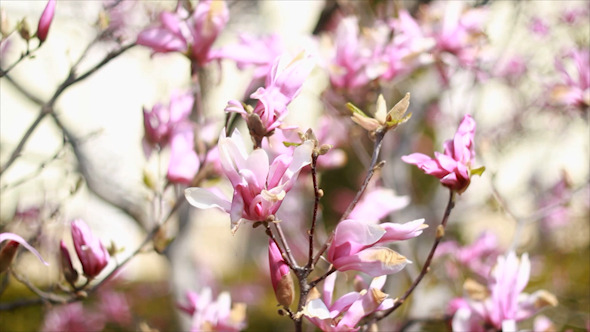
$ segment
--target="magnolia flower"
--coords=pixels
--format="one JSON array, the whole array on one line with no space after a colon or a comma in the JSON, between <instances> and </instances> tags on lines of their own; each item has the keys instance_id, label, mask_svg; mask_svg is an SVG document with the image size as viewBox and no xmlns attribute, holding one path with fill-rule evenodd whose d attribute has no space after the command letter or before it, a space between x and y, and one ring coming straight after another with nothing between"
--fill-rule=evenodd
<instances>
[{"instance_id":1,"label":"magnolia flower","mask_svg":"<svg viewBox=\"0 0 590 332\"><path fill-rule=\"evenodd\" d=\"M303 309L303 313L306 318L323 331L356 331L360 328L356 326L362 318L378 311L390 309L396 302L381 291L386 281L386 276L382 276L373 279L368 288L355 292L347 293L332 303L336 274L332 274L325 279L324 284L323 293L320 298L311 299Z\"/></svg>"},{"instance_id":2,"label":"magnolia flower","mask_svg":"<svg viewBox=\"0 0 590 332\"><path fill-rule=\"evenodd\" d=\"M410 201L409 196L396 196L394 191L392 189L380 188L375 188L365 193L362 198L355 206L348 216L348 218L353 219L371 221L377 222L394 211L400 210L408 205Z\"/></svg>"},{"instance_id":3,"label":"magnolia flower","mask_svg":"<svg viewBox=\"0 0 590 332\"><path fill-rule=\"evenodd\" d=\"M20 236L16 234L7 232L5 233L0 233L0 243L9 240L8 244L5 245L0 251L0 273L6 271L10 265L16 254L19 244L24 246L28 250L32 253L45 265L49 265L42 257L36 249L29 244Z\"/></svg>"},{"instance_id":4,"label":"magnolia flower","mask_svg":"<svg viewBox=\"0 0 590 332\"><path fill-rule=\"evenodd\" d=\"M91 279L97 276L104 268L108 263L110 256L98 237L94 236L86 223L80 219L77 219L71 222L71 231L74 247L83 269L85 276Z\"/></svg>"},{"instance_id":5,"label":"magnolia flower","mask_svg":"<svg viewBox=\"0 0 590 332\"><path fill-rule=\"evenodd\" d=\"M551 87L550 96L550 100L556 105L573 107L582 110L587 110L590 106L590 49L574 49L568 52L562 57L556 58L555 62L555 66L562 78L562 83L555 84ZM572 62L574 70L570 71L566 70L565 60Z\"/></svg>"},{"instance_id":6,"label":"magnolia flower","mask_svg":"<svg viewBox=\"0 0 590 332\"><path fill-rule=\"evenodd\" d=\"M200 162L194 147L195 142L194 137L194 131L192 125L189 123L183 123L175 128L174 132L170 141L171 152L167 175L168 180L173 183L191 184L190 183L199 169L200 165Z\"/></svg>"},{"instance_id":7,"label":"magnolia flower","mask_svg":"<svg viewBox=\"0 0 590 332\"><path fill-rule=\"evenodd\" d=\"M231 298L229 292L222 292L218 297L216 301L213 301L211 289L206 287L199 293L189 291L186 295L189 302L187 305L181 305L180 308L185 312L192 316L191 331L225 331L229 332L234 331L240 331L246 327L245 316L246 305L242 303L235 303L233 309L231 305Z\"/></svg>"},{"instance_id":8,"label":"magnolia flower","mask_svg":"<svg viewBox=\"0 0 590 332\"><path fill-rule=\"evenodd\" d=\"M465 283L464 288L468 295L467 305L462 305L455 313L452 324L454 331L487 331L488 326L498 330L507 331L517 331L516 322L527 319L535 314L541 309L547 306L557 306L557 300L554 295L544 290L537 291L532 294L522 293L529 280L531 266L527 253L523 254L519 260L514 252L510 252L505 256L498 257L497 263L491 273L487 287L469 279Z\"/></svg>"},{"instance_id":9,"label":"magnolia flower","mask_svg":"<svg viewBox=\"0 0 590 332\"><path fill-rule=\"evenodd\" d=\"M456 267L452 265L453 261L461 266L466 268L485 279L490 273L492 264L500 254L498 247L497 237L492 232L483 232L476 241L469 245L460 247L458 243L454 241L448 241L440 244L435 254L435 258L448 255L451 260L446 260L448 274L452 277L457 277Z\"/></svg>"},{"instance_id":10,"label":"magnolia flower","mask_svg":"<svg viewBox=\"0 0 590 332\"><path fill-rule=\"evenodd\" d=\"M338 271L358 270L374 277L396 273L402 270L410 261L405 257L389 248L375 245L413 238L421 234L427 226L423 218L402 224L392 223L372 224L350 219L342 221L337 225L327 252L327 259Z\"/></svg>"},{"instance_id":11,"label":"magnolia flower","mask_svg":"<svg viewBox=\"0 0 590 332\"><path fill-rule=\"evenodd\" d=\"M404 162L416 165L427 174L437 177L443 185L459 193L465 192L470 183L470 178L471 174L480 174L484 171L484 167L476 169L471 168L475 157L474 144L474 138L476 123L470 115L465 115L458 128L453 140L447 140L444 144L444 154L435 152L436 159L432 159L426 155L419 153L414 153L401 158Z\"/></svg>"},{"instance_id":12,"label":"magnolia flower","mask_svg":"<svg viewBox=\"0 0 590 332\"><path fill-rule=\"evenodd\" d=\"M410 113L406 115L405 114L409 106L410 93L406 93L403 99L398 102L395 106L388 111L383 95L379 95L376 106L374 119L368 116L362 111L351 103L347 103L346 105L353 113L352 120L374 135L378 131L386 131L390 129L394 129L399 125L409 120L412 114Z\"/></svg>"},{"instance_id":13,"label":"magnolia flower","mask_svg":"<svg viewBox=\"0 0 590 332\"><path fill-rule=\"evenodd\" d=\"M49 0L42 14L38 23L38 27L36 36L42 44L46 40L50 26L52 22L54 15L56 3L56 0Z\"/></svg>"},{"instance_id":14,"label":"magnolia flower","mask_svg":"<svg viewBox=\"0 0 590 332\"><path fill-rule=\"evenodd\" d=\"M190 204L198 208L218 208L230 214L232 231L235 232L242 221L265 221L273 218L280 206L286 194L293 186L301 169L310 164L313 145L312 141L306 141L296 148L291 155L284 154L277 157L270 163L266 151L258 148L248 155L246 151L242 137L238 130L235 130L231 137L226 137L224 129L218 141L219 156L224 173L231 183L234 189L232 201L203 188L189 188L185 189L185 195Z\"/></svg>"},{"instance_id":15,"label":"magnolia flower","mask_svg":"<svg viewBox=\"0 0 590 332\"><path fill-rule=\"evenodd\" d=\"M286 264L276 243L271 239L269 239L269 262L271 281L278 303L286 307L287 307L291 304L294 298L294 293L293 282L288 265Z\"/></svg>"},{"instance_id":16,"label":"magnolia flower","mask_svg":"<svg viewBox=\"0 0 590 332\"><path fill-rule=\"evenodd\" d=\"M159 103L153 106L151 110L143 108L145 135L143 141L144 155L149 156L153 147L157 145L162 147L168 143L177 126L179 126L189 122L189 116L192 109L194 99L191 93L183 93L173 92L171 95L169 105L166 107Z\"/></svg>"},{"instance_id":17,"label":"magnolia flower","mask_svg":"<svg viewBox=\"0 0 590 332\"><path fill-rule=\"evenodd\" d=\"M44 332L84 331L102 331L105 326L105 321L103 315L93 310L86 310L81 302L70 303L52 307L45 315L43 324L40 330Z\"/></svg>"},{"instance_id":18,"label":"magnolia flower","mask_svg":"<svg viewBox=\"0 0 590 332\"><path fill-rule=\"evenodd\" d=\"M211 60L210 53L211 46L225 26L229 18L229 11L225 2L220 0L200 0L194 11L189 17L185 17L185 13L180 12L173 13L164 11L159 15L160 24L159 26L146 29L139 34L137 38L137 44L149 47L156 53L181 52L197 62L201 66L205 64Z\"/></svg>"},{"instance_id":19,"label":"magnolia flower","mask_svg":"<svg viewBox=\"0 0 590 332\"><path fill-rule=\"evenodd\" d=\"M241 114L247 122L251 133L256 136L263 137L269 135L273 130L281 125L282 121L287 116L287 106L299 93L305 80L313 68L314 64L313 60L303 52L293 57L284 55L275 59L272 67L266 78L265 87L261 87L249 96L260 101L253 110L250 106L245 107L238 101L231 99L225 109L226 112L235 112Z\"/></svg>"}]
</instances>

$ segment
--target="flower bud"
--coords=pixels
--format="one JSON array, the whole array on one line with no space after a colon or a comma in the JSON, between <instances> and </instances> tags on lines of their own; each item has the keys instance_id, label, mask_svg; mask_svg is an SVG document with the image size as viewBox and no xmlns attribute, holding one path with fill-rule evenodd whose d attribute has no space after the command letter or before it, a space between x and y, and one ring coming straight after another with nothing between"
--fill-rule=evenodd
<instances>
[{"instance_id":1,"label":"flower bud","mask_svg":"<svg viewBox=\"0 0 590 332\"><path fill-rule=\"evenodd\" d=\"M78 278L78 272L74 269L69 252L63 240L60 243L60 258L61 268L65 278L67 282L73 286Z\"/></svg>"},{"instance_id":2,"label":"flower bud","mask_svg":"<svg viewBox=\"0 0 590 332\"><path fill-rule=\"evenodd\" d=\"M18 24L17 28L20 36L26 41L28 42L29 41L31 37L28 22L24 17Z\"/></svg>"},{"instance_id":3,"label":"flower bud","mask_svg":"<svg viewBox=\"0 0 590 332\"><path fill-rule=\"evenodd\" d=\"M16 254L19 244L18 242L14 241L9 241L0 251L0 273L4 272L9 267L13 260Z\"/></svg>"},{"instance_id":4,"label":"flower bud","mask_svg":"<svg viewBox=\"0 0 590 332\"><path fill-rule=\"evenodd\" d=\"M88 225L80 219L72 221L71 227L71 231L75 250L81 263L85 275L89 278L94 278L102 271L109 261L110 255L98 238L93 235Z\"/></svg>"},{"instance_id":5,"label":"flower bud","mask_svg":"<svg viewBox=\"0 0 590 332\"><path fill-rule=\"evenodd\" d=\"M50 26L53 20L56 3L56 0L49 0L39 20L37 32L36 36L42 44L46 40Z\"/></svg>"},{"instance_id":6,"label":"flower bud","mask_svg":"<svg viewBox=\"0 0 590 332\"><path fill-rule=\"evenodd\" d=\"M279 249L272 239L269 239L269 263L271 276L271 280L277 301L283 306L288 307L293 302L294 296L294 292L293 281L289 269L282 256Z\"/></svg>"}]
</instances>

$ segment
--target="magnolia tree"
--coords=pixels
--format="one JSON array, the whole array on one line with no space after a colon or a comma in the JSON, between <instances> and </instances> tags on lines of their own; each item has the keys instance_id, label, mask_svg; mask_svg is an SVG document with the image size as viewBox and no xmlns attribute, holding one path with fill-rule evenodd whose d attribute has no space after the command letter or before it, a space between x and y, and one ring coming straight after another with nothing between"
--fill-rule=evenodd
<instances>
[{"instance_id":1,"label":"magnolia tree","mask_svg":"<svg viewBox=\"0 0 590 332\"><path fill-rule=\"evenodd\" d=\"M271 329L346 331L428 329L462 331L548 331L564 328L589 328L588 270L574 263L588 254L588 111L590 104L589 8L587 2L543 2L331 1L297 4L314 14L303 43L297 43L261 24L258 34L245 27L267 20L266 13L249 8L281 4L212 0L166 2L108 1L82 4L48 0L36 27L3 9L0 72L3 96L17 94L39 107L35 119L16 138L2 133L0 173L3 203L0 261L2 326L52 331L181 329L227 331ZM124 163L111 156L96 164L93 138L102 132L81 135L67 118L66 103L58 103L64 94L77 94L75 87L108 69L107 65L147 54L150 67L174 56L182 65L169 95L151 105L119 111L137 114L137 123L124 123L125 127L143 126L142 137L131 142L141 154L141 196L101 178L101 168L117 171ZM100 12L87 26L94 35L47 98L38 96L19 70L40 59L47 44L59 49L55 28L75 4ZM170 290L182 290L174 301L181 323L152 321L154 313L138 311L139 302L158 302L146 288L138 301L126 275L127 264L154 250L170 262L192 267L192 281L167 274ZM227 243L192 253L192 262L171 248L189 239L188 230L208 218L218 218L236 238L247 235L244 260L228 262L232 276L215 275L199 257L219 255L233 247ZM103 203L119 210L143 230L143 241L132 245L112 241L119 229L96 233L97 221L68 207L85 193L100 197ZM55 154L33 163L26 145L45 119L64 139ZM69 181L30 188L49 169L61 169L76 182L65 195L57 194ZM245 82L239 92L222 92L224 107L211 107L226 83L239 79ZM43 199L29 206L13 198L30 190L43 191ZM31 307L43 313L41 321L20 322ZM7 104L2 105L2 126L14 126ZM116 93L107 86L91 93L105 99ZM303 98L314 99L312 106L294 105ZM126 144L122 139L107 149L122 150ZM11 3L12 12L27 5ZM540 5L547 14L537 14L535 5ZM26 249L39 260L27 260ZM127 80L127 73L119 73L116 79ZM95 216L105 212L86 208Z\"/></svg>"}]
</instances>

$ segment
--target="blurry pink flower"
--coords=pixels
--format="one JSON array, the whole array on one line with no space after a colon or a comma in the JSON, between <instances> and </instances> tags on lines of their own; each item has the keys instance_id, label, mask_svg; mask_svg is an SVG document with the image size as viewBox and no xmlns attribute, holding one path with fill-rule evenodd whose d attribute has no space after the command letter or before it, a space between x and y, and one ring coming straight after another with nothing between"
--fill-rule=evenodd
<instances>
[{"instance_id":1,"label":"blurry pink flower","mask_svg":"<svg viewBox=\"0 0 590 332\"><path fill-rule=\"evenodd\" d=\"M159 15L160 24L159 26L146 29L139 34L137 40L137 44L149 47L156 53L180 52L197 62L201 67L211 60L210 55L211 46L225 26L229 18L229 11L224 0L200 0L194 11L189 17L184 17L189 14L179 12L173 13L164 11Z\"/></svg>"},{"instance_id":2,"label":"blurry pink flower","mask_svg":"<svg viewBox=\"0 0 590 332\"><path fill-rule=\"evenodd\" d=\"M194 147L194 131L192 125L189 123L183 123L175 127L173 134L170 141L171 152L167 175L168 180L173 183L190 184L200 167L200 162Z\"/></svg>"},{"instance_id":3,"label":"blurry pink flower","mask_svg":"<svg viewBox=\"0 0 590 332\"><path fill-rule=\"evenodd\" d=\"M424 219L419 219L403 224L391 223L373 224L356 220L348 219L342 221L337 225L327 252L327 260L339 271L345 271L352 270L361 271L373 277L396 273L402 270L410 261L405 257L387 247L375 246L384 243L409 239L420 235L427 226L424 223Z\"/></svg>"},{"instance_id":4,"label":"blurry pink flower","mask_svg":"<svg viewBox=\"0 0 590 332\"><path fill-rule=\"evenodd\" d=\"M150 155L152 148L157 145L161 147L165 146L169 141L176 127L182 124L188 123L194 99L191 93L179 93L175 91L171 94L168 108L158 103L150 110L143 108L145 135L143 141L143 146L146 157Z\"/></svg>"},{"instance_id":5,"label":"blurry pink flower","mask_svg":"<svg viewBox=\"0 0 590 332\"><path fill-rule=\"evenodd\" d=\"M388 309L394 306L395 301L386 294L381 291L386 281L386 276L382 276L373 279L368 288L364 289L359 292L351 292L344 295L332 303L333 297L336 274L334 273L327 277L324 282L323 292L321 298L313 299L309 301L303 309L303 313L306 318L323 331L356 331L360 329L356 326L361 319L375 312Z\"/></svg>"},{"instance_id":6,"label":"blurry pink flower","mask_svg":"<svg viewBox=\"0 0 590 332\"><path fill-rule=\"evenodd\" d=\"M278 247L272 239L269 239L269 250L268 254L270 271L271 281L278 303L286 307L287 307L291 304L294 298L294 291L292 278L290 274L290 270L288 266L285 262Z\"/></svg>"},{"instance_id":7,"label":"blurry pink flower","mask_svg":"<svg viewBox=\"0 0 590 332\"><path fill-rule=\"evenodd\" d=\"M276 58L283 54L285 49L279 35L274 34L258 38L247 34L240 34L238 43L228 45L216 50L211 51L211 58L226 59L235 61L238 68L242 70L250 66L254 66L253 81L263 78L269 73Z\"/></svg>"},{"instance_id":8,"label":"blurry pink flower","mask_svg":"<svg viewBox=\"0 0 590 332\"><path fill-rule=\"evenodd\" d=\"M588 21L589 8L586 6L581 6L576 8L569 8L564 10L561 15L561 21L562 21L568 24L574 25L578 23L583 23Z\"/></svg>"},{"instance_id":9,"label":"blurry pink flower","mask_svg":"<svg viewBox=\"0 0 590 332\"><path fill-rule=\"evenodd\" d=\"M99 314L85 310L81 302L75 302L53 307L47 314L46 312L41 331L46 332L69 332L92 331L101 331L104 327L105 323L103 317Z\"/></svg>"},{"instance_id":10,"label":"blurry pink flower","mask_svg":"<svg viewBox=\"0 0 590 332\"><path fill-rule=\"evenodd\" d=\"M110 256L98 237L95 237L88 225L80 219L77 219L71 222L71 231L74 247L83 269L85 276L91 279L97 276L104 268L108 263Z\"/></svg>"},{"instance_id":11,"label":"blurry pink flower","mask_svg":"<svg viewBox=\"0 0 590 332\"><path fill-rule=\"evenodd\" d=\"M255 134L263 136L267 135L282 124L282 120L287 116L287 106L299 93L305 80L310 73L314 66L313 60L303 52L301 52L294 57L284 55L275 59L272 67L266 78L265 87L258 88L250 97L259 101L253 110L246 108L237 100L230 100L225 109L226 112L235 112L240 114L248 121L251 114L258 116L263 128L259 128L265 132L255 132Z\"/></svg>"},{"instance_id":12,"label":"blurry pink flower","mask_svg":"<svg viewBox=\"0 0 590 332\"><path fill-rule=\"evenodd\" d=\"M509 84L514 84L526 73L527 69L527 62L525 58L519 55L515 55L500 63L495 72L495 76L503 78L507 80Z\"/></svg>"},{"instance_id":13,"label":"blurry pink flower","mask_svg":"<svg viewBox=\"0 0 590 332\"><path fill-rule=\"evenodd\" d=\"M198 208L209 208L216 207L230 214L232 231L235 232L242 221L264 221L273 216L279 208L286 194L293 186L301 169L311 163L311 155L314 144L310 141L304 142L294 150L292 155L281 155L274 159L270 165L267 153L261 149L257 149L247 154L242 137L238 130L235 130L231 137L226 137L224 129L218 141L219 154L224 173L231 183L234 189L232 201L219 196L204 188L189 188L185 189L185 195L190 204Z\"/></svg>"},{"instance_id":14,"label":"blurry pink flower","mask_svg":"<svg viewBox=\"0 0 590 332\"><path fill-rule=\"evenodd\" d=\"M426 155L419 153L414 153L401 158L404 162L416 165L427 174L437 177L443 185L455 191L460 194L466 190L470 183L470 177L472 173L481 173L483 169L472 169L472 163L475 157L474 146L474 138L476 123L470 115L465 115L458 128L453 140L447 140L444 144L444 154L435 152L436 159L432 159Z\"/></svg>"},{"instance_id":15,"label":"blurry pink flower","mask_svg":"<svg viewBox=\"0 0 590 332\"><path fill-rule=\"evenodd\" d=\"M240 331L246 327L245 314L245 305L240 303L235 303L233 309L231 305L231 298L229 292L222 292L218 297L216 301L213 301L211 289L206 287L199 294L190 291L186 293L189 304L181 306L181 309L192 316L191 331L225 331L229 332L234 331Z\"/></svg>"},{"instance_id":16,"label":"blurry pink flower","mask_svg":"<svg viewBox=\"0 0 590 332\"><path fill-rule=\"evenodd\" d=\"M104 317L105 321L109 322L113 322L123 327L130 327L130 325L133 321L133 316L130 309L129 304L124 293L120 293L110 289L108 290L102 290L99 294L99 301L98 308Z\"/></svg>"},{"instance_id":17,"label":"blurry pink flower","mask_svg":"<svg viewBox=\"0 0 590 332\"><path fill-rule=\"evenodd\" d=\"M16 234L7 232L5 233L0 233L0 243L8 240L9 241L0 251L0 273L4 272L10 265L16 254L19 244L24 246L28 250L32 253L45 265L49 265L42 257L36 249L29 244L20 236Z\"/></svg>"},{"instance_id":18,"label":"blurry pink flower","mask_svg":"<svg viewBox=\"0 0 590 332\"><path fill-rule=\"evenodd\" d=\"M363 195L363 197L349 214L348 218L370 222L377 222L394 211L400 210L408 205L410 201L409 196L396 196L394 190L383 188L374 188Z\"/></svg>"},{"instance_id":19,"label":"blurry pink flower","mask_svg":"<svg viewBox=\"0 0 590 332\"><path fill-rule=\"evenodd\" d=\"M553 103L562 106L568 106L582 110L587 110L590 105L590 49L573 49L569 51L563 56L555 59L555 67L562 77L562 83L555 84L551 87L550 98ZM570 72L566 69L564 59L570 60L573 64L574 71Z\"/></svg>"},{"instance_id":20,"label":"blurry pink flower","mask_svg":"<svg viewBox=\"0 0 590 332\"><path fill-rule=\"evenodd\" d=\"M487 287L478 284L472 280L466 289L471 297L468 301L469 307L464 307L458 310L453 318L453 331L487 331L486 327L492 327L499 330L508 331L516 331L517 322L531 317L544 307L557 305L557 300L554 295L544 290L540 290L530 295L523 292L529 280L531 266L527 253L523 254L519 260L514 252L510 252L505 256L498 257L497 263L491 273L490 280Z\"/></svg>"},{"instance_id":21,"label":"blurry pink flower","mask_svg":"<svg viewBox=\"0 0 590 332\"><path fill-rule=\"evenodd\" d=\"M38 23L38 27L36 36L42 44L46 40L50 26L52 22L54 15L56 3L56 0L48 0L47 4L42 14Z\"/></svg>"},{"instance_id":22,"label":"blurry pink flower","mask_svg":"<svg viewBox=\"0 0 590 332\"><path fill-rule=\"evenodd\" d=\"M531 22L530 25L530 30L535 34L541 37L547 36L549 32L549 27L542 19L538 17L534 17Z\"/></svg>"},{"instance_id":23,"label":"blurry pink flower","mask_svg":"<svg viewBox=\"0 0 590 332\"><path fill-rule=\"evenodd\" d=\"M454 241L448 241L440 244L435 254L435 257L448 256L453 261L460 266L468 269L485 280L489 275L493 263L500 254L497 238L492 232L485 232L480 235L478 239L471 244L466 246L460 247L458 243ZM448 259L444 261L451 263Z\"/></svg>"}]
</instances>

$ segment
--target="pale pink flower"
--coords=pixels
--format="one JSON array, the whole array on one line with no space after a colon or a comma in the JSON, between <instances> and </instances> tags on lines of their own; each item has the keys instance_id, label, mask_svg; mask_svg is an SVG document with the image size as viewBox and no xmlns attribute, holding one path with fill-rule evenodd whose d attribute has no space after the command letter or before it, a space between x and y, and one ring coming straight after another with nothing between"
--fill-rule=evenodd
<instances>
[{"instance_id":1,"label":"pale pink flower","mask_svg":"<svg viewBox=\"0 0 590 332\"><path fill-rule=\"evenodd\" d=\"M388 309L394 306L395 301L386 294L381 291L386 281L386 276L381 276L373 279L367 289L364 289L359 292L350 292L342 296L333 302L333 297L336 274L334 273L327 277L324 281L323 295L319 298L310 300L304 308L303 313L306 318L323 331L358 331L360 327L357 326L361 319L375 312Z\"/></svg>"},{"instance_id":2,"label":"pale pink flower","mask_svg":"<svg viewBox=\"0 0 590 332\"><path fill-rule=\"evenodd\" d=\"M175 183L190 184L200 167L200 162L194 147L195 139L193 126L189 123L183 123L175 127L171 140L170 141L171 154L167 173L167 177L170 182Z\"/></svg>"},{"instance_id":3,"label":"pale pink flower","mask_svg":"<svg viewBox=\"0 0 590 332\"><path fill-rule=\"evenodd\" d=\"M289 267L285 262L278 247L272 239L269 239L269 248L268 255L271 281L275 295L279 303L280 304L287 307L292 303L294 296L294 291L292 278L290 275L290 271Z\"/></svg>"},{"instance_id":4,"label":"pale pink flower","mask_svg":"<svg viewBox=\"0 0 590 332\"><path fill-rule=\"evenodd\" d=\"M374 277L386 274L392 274L401 271L410 261L405 257L389 248L377 245L409 239L420 235L427 226L423 218L402 224L390 223L375 224L349 219L342 221L337 225L327 252L327 259L337 270L342 271L354 270L363 272Z\"/></svg>"},{"instance_id":5,"label":"pale pink flower","mask_svg":"<svg viewBox=\"0 0 590 332\"><path fill-rule=\"evenodd\" d=\"M45 265L49 265L42 257L37 250L33 247L25 240L20 236L16 234L7 232L5 233L0 233L0 243L8 240L9 241L0 251L0 273L4 272L8 268L15 256L18 248L19 244L24 246L28 250L32 253Z\"/></svg>"},{"instance_id":6,"label":"pale pink flower","mask_svg":"<svg viewBox=\"0 0 590 332\"><path fill-rule=\"evenodd\" d=\"M248 34L240 34L238 43L228 45L216 50L211 50L212 58L235 60L237 66L241 71L249 67L254 67L253 78L253 82L263 78L270 72L274 62L277 57L284 53L285 48L279 35L273 34L257 38Z\"/></svg>"},{"instance_id":7,"label":"pale pink flower","mask_svg":"<svg viewBox=\"0 0 590 332\"><path fill-rule=\"evenodd\" d=\"M560 106L566 106L586 110L590 107L590 49L573 49L569 51L563 56L556 58L555 62L555 66L562 78L562 83L555 84L551 87L550 98L553 103ZM573 71L566 70L566 62L573 62Z\"/></svg>"},{"instance_id":8,"label":"pale pink flower","mask_svg":"<svg viewBox=\"0 0 590 332\"><path fill-rule=\"evenodd\" d=\"M305 52L301 52L294 57L286 55L281 56L275 59L271 69L266 76L265 87L258 88L250 97L259 101L253 110L245 108L238 100L230 100L225 109L226 112L235 112L240 114L248 121L249 115L253 113L258 116L262 125L264 133L256 133L266 135L281 125L283 120L287 114L287 106L299 93L305 80L310 73L314 66L314 62L312 58L305 54Z\"/></svg>"},{"instance_id":9,"label":"pale pink flower","mask_svg":"<svg viewBox=\"0 0 590 332\"><path fill-rule=\"evenodd\" d=\"M534 17L531 21L530 26L530 30L535 34L541 37L544 37L548 35L549 31L549 27L547 23L540 18L538 17Z\"/></svg>"},{"instance_id":10,"label":"pale pink flower","mask_svg":"<svg viewBox=\"0 0 590 332\"><path fill-rule=\"evenodd\" d=\"M46 40L49 30L51 24L53 19L56 5L56 0L48 0L47 4L39 20L38 25L37 33L36 35L40 42L42 43Z\"/></svg>"},{"instance_id":11,"label":"pale pink flower","mask_svg":"<svg viewBox=\"0 0 590 332\"><path fill-rule=\"evenodd\" d=\"M527 60L523 57L519 55L514 55L501 62L496 68L495 72L495 76L504 78L509 84L513 85L526 73L527 69Z\"/></svg>"},{"instance_id":12,"label":"pale pink flower","mask_svg":"<svg viewBox=\"0 0 590 332\"><path fill-rule=\"evenodd\" d=\"M294 150L292 155L281 155L277 157L270 163L266 151L259 149L254 150L248 156L241 134L236 129L231 137L226 137L223 129L218 144L220 161L225 175L231 183L234 189L233 197L231 201L203 188L189 188L185 189L185 195L190 204L198 208L209 208L216 207L230 214L232 231L235 232L242 221L263 221L273 217L279 208L286 194L293 186L301 169L311 163L311 155L314 144L310 141L304 142Z\"/></svg>"},{"instance_id":13,"label":"pale pink flower","mask_svg":"<svg viewBox=\"0 0 590 332\"><path fill-rule=\"evenodd\" d=\"M85 275L89 278L95 278L104 268L108 263L110 256L108 252L98 237L93 234L89 226L79 218L71 222L71 231L74 247L83 269Z\"/></svg>"},{"instance_id":14,"label":"pale pink flower","mask_svg":"<svg viewBox=\"0 0 590 332\"><path fill-rule=\"evenodd\" d=\"M189 14L181 12L181 9L175 13L163 11L159 16L160 24L159 26L146 29L139 34L137 39L137 43L151 48L156 53L178 52L183 53L202 66L211 60L210 53L211 46L225 26L229 19L229 11L225 2L221 0L200 0L193 13L186 17Z\"/></svg>"},{"instance_id":15,"label":"pale pink flower","mask_svg":"<svg viewBox=\"0 0 590 332\"><path fill-rule=\"evenodd\" d=\"M373 188L373 189L364 194L363 197L356 205L347 218L359 220L364 220L368 222L377 222L394 211L400 210L408 205L410 201L409 196L397 196L392 189L380 188Z\"/></svg>"},{"instance_id":16,"label":"pale pink flower","mask_svg":"<svg viewBox=\"0 0 590 332\"><path fill-rule=\"evenodd\" d=\"M187 305L182 305L181 309L192 316L191 331L227 331L227 332L243 330L246 326L245 315L245 305L237 302L232 309L231 298L229 292L223 292L218 296L215 302L212 297L212 292L210 288L206 287L199 293L189 291L186 295L189 302Z\"/></svg>"},{"instance_id":17,"label":"pale pink flower","mask_svg":"<svg viewBox=\"0 0 590 332\"><path fill-rule=\"evenodd\" d=\"M416 165L427 174L437 177L443 185L459 193L465 192L470 183L470 177L473 172L482 172L482 169L474 169L471 167L475 157L474 146L474 138L476 123L470 115L465 115L458 128L453 140L447 140L444 144L444 153L435 152L435 159L420 153L415 153L402 157L402 160L407 163Z\"/></svg>"},{"instance_id":18,"label":"pale pink flower","mask_svg":"<svg viewBox=\"0 0 590 332\"><path fill-rule=\"evenodd\" d=\"M517 331L516 323L531 317L544 307L557 305L557 300L554 295L544 290L539 290L532 294L522 293L529 280L531 266L527 253L523 254L519 260L514 252L510 252L505 256L499 256L496 265L491 273L487 288L472 281L468 291L471 290L471 297L468 301L468 307L463 307L456 312L452 323L454 331L487 331L486 327L492 327L499 330L508 331Z\"/></svg>"},{"instance_id":19,"label":"pale pink flower","mask_svg":"<svg viewBox=\"0 0 590 332\"><path fill-rule=\"evenodd\" d=\"M100 291L98 308L104 317L106 321L115 323L121 326L130 327L130 325L133 321L133 316L131 309L124 293L120 293L110 289Z\"/></svg>"}]
</instances>

